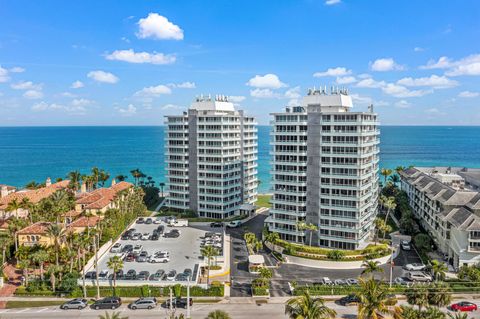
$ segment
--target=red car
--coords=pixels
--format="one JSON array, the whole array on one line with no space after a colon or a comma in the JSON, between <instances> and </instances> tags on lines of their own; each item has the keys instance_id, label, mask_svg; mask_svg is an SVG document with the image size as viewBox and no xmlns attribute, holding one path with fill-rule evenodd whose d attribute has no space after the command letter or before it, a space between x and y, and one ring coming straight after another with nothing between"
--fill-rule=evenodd
<instances>
[{"instance_id":1,"label":"red car","mask_svg":"<svg viewBox=\"0 0 480 319\"><path fill-rule=\"evenodd\" d=\"M456 311L476 311L477 309L477 305L473 303L465 301L462 301L451 305L451 310Z\"/></svg>"},{"instance_id":2,"label":"red car","mask_svg":"<svg viewBox=\"0 0 480 319\"><path fill-rule=\"evenodd\" d=\"M124 260L127 262L132 262L136 260L136 258L134 254L135 253L128 253L125 258Z\"/></svg>"}]
</instances>

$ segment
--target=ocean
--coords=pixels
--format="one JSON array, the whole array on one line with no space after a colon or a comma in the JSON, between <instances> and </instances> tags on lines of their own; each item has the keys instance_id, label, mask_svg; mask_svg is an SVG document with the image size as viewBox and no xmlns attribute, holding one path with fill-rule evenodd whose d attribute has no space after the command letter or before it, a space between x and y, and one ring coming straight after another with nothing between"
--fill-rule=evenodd
<instances>
[{"instance_id":1,"label":"ocean","mask_svg":"<svg viewBox=\"0 0 480 319\"><path fill-rule=\"evenodd\" d=\"M0 127L0 183L21 187L31 181L44 182L47 177L54 179L58 177L64 178L69 171L77 170L89 174L91 167L96 166L109 172L111 176L129 175L128 180L133 181L129 171L138 168L157 182L165 182L164 141L164 127L119 127ZM480 168L480 127L440 126L381 126L381 142L380 167L394 168L398 166L456 166ZM270 168L269 159L269 126L259 126L259 153L258 168L260 181L259 192L269 192Z\"/></svg>"}]
</instances>

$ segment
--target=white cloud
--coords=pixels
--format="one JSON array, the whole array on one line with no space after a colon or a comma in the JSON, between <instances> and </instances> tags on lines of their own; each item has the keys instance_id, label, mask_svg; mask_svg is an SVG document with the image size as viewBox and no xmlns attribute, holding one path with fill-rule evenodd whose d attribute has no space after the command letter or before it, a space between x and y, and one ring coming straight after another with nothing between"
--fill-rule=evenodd
<instances>
[{"instance_id":1,"label":"white cloud","mask_svg":"<svg viewBox=\"0 0 480 319\"><path fill-rule=\"evenodd\" d=\"M437 108L430 108L425 110L425 113L432 115L438 116L442 116L446 115L446 113L441 111Z\"/></svg>"},{"instance_id":2,"label":"white cloud","mask_svg":"<svg viewBox=\"0 0 480 319\"><path fill-rule=\"evenodd\" d=\"M181 109L182 107L178 105L172 104L167 104L163 106L162 107L163 110L176 109Z\"/></svg>"},{"instance_id":3,"label":"white cloud","mask_svg":"<svg viewBox=\"0 0 480 319\"><path fill-rule=\"evenodd\" d=\"M290 99L288 103L288 105L292 106L296 106L300 104L300 102L299 100L301 96L300 91L300 86L296 86L296 87L289 89L285 92L284 97Z\"/></svg>"},{"instance_id":4,"label":"white cloud","mask_svg":"<svg viewBox=\"0 0 480 319\"><path fill-rule=\"evenodd\" d=\"M359 74L357 77L361 79L365 79L373 77L369 74L367 73L361 73L363 74Z\"/></svg>"},{"instance_id":5,"label":"white cloud","mask_svg":"<svg viewBox=\"0 0 480 319\"><path fill-rule=\"evenodd\" d=\"M23 98L24 97L28 99L39 99L43 97L44 96L42 92L41 91L33 90L28 90L23 94Z\"/></svg>"},{"instance_id":6,"label":"white cloud","mask_svg":"<svg viewBox=\"0 0 480 319\"><path fill-rule=\"evenodd\" d=\"M317 72L312 75L315 77L323 77L330 76L335 77L348 75L352 73L352 71L347 69L344 67L337 67L335 68L330 68L326 71L322 72Z\"/></svg>"},{"instance_id":7,"label":"white cloud","mask_svg":"<svg viewBox=\"0 0 480 319\"><path fill-rule=\"evenodd\" d=\"M174 88L192 89L196 88L196 84L194 82L190 82L186 81L188 82L178 83L180 84L172 83L167 84L167 86Z\"/></svg>"},{"instance_id":8,"label":"white cloud","mask_svg":"<svg viewBox=\"0 0 480 319\"><path fill-rule=\"evenodd\" d=\"M165 39L182 40L184 37L183 30L178 26L169 21L167 18L156 13L149 13L149 15L145 18L140 19L138 22L139 28L139 32L137 33L137 37L142 39L149 38L167 40Z\"/></svg>"},{"instance_id":9,"label":"white cloud","mask_svg":"<svg viewBox=\"0 0 480 319\"><path fill-rule=\"evenodd\" d=\"M94 101L82 98L78 99L76 99L72 100L72 105L75 106L86 106L90 105L94 103Z\"/></svg>"},{"instance_id":10,"label":"white cloud","mask_svg":"<svg viewBox=\"0 0 480 319\"><path fill-rule=\"evenodd\" d=\"M478 97L480 94L480 93L476 92L467 91L463 91L459 93L458 96L464 98L471 98Z\"/></svg>"},{"instance_id":11,"label":"white cloud","mask_svg":"<svg viewBox=\"0 0 480 319\"><path fill-rule=\"evenodd\" d=\"M414 50L414 52L423 52L425 49L421 47L415 47Z\"/></svg>"},{"instance_id":12,"label":"white cloud","mask_svg":"<svg viewBox=\"0 0 480 319\"><path fill-rule=\"evenodd\" d=\"M239 103L245 100L247 98L244 96L229 96L228 99L230 102L235 103Z\"/></svg>"},{"instance_id":13,"label":"white cloud","mask_svg":"<svg viewBox=\"0 0 480 319\"><path fill-rule=\"evenodd\" d=\"M252 87L261 88L277 89L286 86L286 84L281 82L277 75L273 74L267 74L263 76L259 75L257 75L253 78L252 78L245 84Z\"/></svg>"},{"instance_id":14,"label":"white cloud","mask_svg":"<svg viewBox=\"0 0 480 319\"><path fill-rule=\"evenodd\" d=\"M372 78L365 78L357 83L356 86L362 88L380 88L385 86L387 82L383 81L377 81Z\"/></svg>"},{"instance_id":15,"label":"white cloud","mask_svg":"<svg viewBox=\"0 0 480 319\"><path fill-rule=\"evenodd\" d=\"M29 81L24 81L13 84L11 84L11 88L17 90L41 90L42 88L42 84L34 84L33 82Z\"/></svg>"},{"instance_id":16,"label":"white cloud","mask_svg":"<svg viewBox=\"0 0 480 319\"><path fill-rule=\"evenodd\" d=\"M73 82L70 87L70 88L75 89L81 88L85 86L84 85L83 82L76 80L78 81Z\"/></svg>"},{"instance_id":17,"label":"white cloud","mask_svg":"<svg viewBox=\"0 0 480 319\"><path fill-rule=\"evenodd\" d=\"M92 71L87 74L88 77L98 82L107 83L113 84L118 82L119 79L114 74L107 72L99 70L95 70L97 71Z\"/></svg>"},{"instance_id":18,"label":"white cloud","mask_svg":"<svg viewBox=\"0 0 480 319\"><path fill-rule=\"evenodd\" d=\"M404 67L398 64L391 58L381 58L371 62L370 67L372 71L375 71L382 72L396 70L402 70L405 68Z\"/></svg>"},{"instance_id":19,"label":"white cloud","mask_svg":"<svg viewBox=\"0 0 480 319\"><path fill-rule=\"evenodd\" d=\"M389 95L400 98L415 97L417 97L425 95L434 92L431 90L410 90L403 86L392 83L388 83L383 87L381 88L383 92Z\"/></svg>"},{"instance_id":20,"label":"white cloud","mask_svg":"<svg viewBox=\"0 0 480 319\"><path fill-rule=\"evenodd\" d=\"M333 5L341 3L341 0L326 0L325 3L325 5Z\"/></svg>"},{"instance_id":21,"label":"white cloud","mask_svg":"<svg viewBox=\"0 0 480 319\"><path fill-rule=\"evenodd\" d=\"M70 92L63 92L59 94L62 97L74 98L78 95L73 94Z\"/></svg>"},{"instance_id":22,"label":"white cloud","mask_svg":"<svg viewBox=\"0 0 480 319\"><path fill-rule=\"evenodd\" d=\"M8 70L3 68L0 65L0 83L7 82L11 79L10 78L8 74Z\"/></svg>"},{"instance_id":23,"label":"white cloud","mask_svg":"<svg viewBox=\"0 0 480 319\"><path fill-rule=\"evenodd\" d=\"M30 108L34 111L40 112L41 111L59 111L57 110L64 111L70 113L81 115L85 114L86 110L84 106L80 105L65 105L53 103L50 104L43 101L34 105Z\"/></svg>"},{"instance_id":24,"label":"white cloud","mask_svg":"<svg viewBox=\"0 0 480 319\"><path fill-rule=\"evenodd\" d=\"M411 107L411 103L405 100L400 100L395 103L395 106L399 108L409 108Z\"/></svg>"},{"instance_id":25,"label":"white cloud","mask_svg":"<svg viewBox=\"0 0 480 319\"><path fill-rule=\"evenodd\" d=\"M123 116L131 116L137 113L137 108L132 104L130 104L126 107L128 108L117 108L118 112Z\"/></svg>"},{"instance_id":26,"label":"white cloud","mask_svg":"<svg viewBox=\"0 0 480 319\"><path fill-rule=\"evenodd\" d=\"M141 90L136 92L135 94L136 96L153 97L158 97L156 96L171 94L172 92L170 88L168 86L164 85L156 85L158 86L154 86L146 87Z\"/></svg>"},{"instance_id":27,"label":"white cloud","mask_svg":"<svg viewBox=\"0 0 480 319\"><path fill-rule=\"evenodd\" d=\"M373 101L371 97L367 96L362 96L358 94L350 94L351 97L354 102L358 104L365 105L369 105L373 103Z\"/></svg>"},{"instance_id":28,"label":"white cloud","mask_svg":"<svg viewBox=\"0 0 480 319\"><path fill-rule=\"evenodd\" d=\"M429 60L426 65L420 67L420 69L447 69L445 74L448 76L456 76L471 75L473 76L480 75L480 54L474 54L455 61L445 56L440 57L437 61L433 60Z\"/></svg>"},{"instance_id":29,"label":"white cloud","mask_svg":"<svg viewBox=\"0 0 480 319\"><path fill-rule=\"evenodd\" d=\"M347 76L343 77L337 77L336 79L336 83L341 84L349 84L353 83L357 81L355 77L353 76Z\"/></svg>"},{"instance_id":30,"label":"white cloud","mask_svg":"<svg viewBox=\"0 0 480 319\"><path fill-rule=\"evenodd\" d=\"M409 77L403 78L397 81L397 85L398 84L405 86L423 86L430 87L438 89L447 88L458 86L458 82L450 79L444 76L431 75L430 77L415 78Z\"/></svg>"},{"instance_id":31,"label":"white cloud","mask_svg":"<svg viewBox=\"0 0 480 319\"><path fill-rule=\"evenodd\" d=\"M258 89L251 90L250 93L251 96L257 98L276 98L280 95L274 92L270 89L264 89L256 88Z\"/></svg>"},{"instance_id":32,"label":"white cloud","mask_svg":"<svg viewBox=\"0 0 480 319\"><path fill-rule=\"evenodd\" d=\"M25 72L25 68L19 67L14 67L10 69L9 72L14 73L21 73Z\"/></svg>"},{"instance_id":33,"label":"white cloud","mask_svg":"<svg viewBox=\"0 0 480 319\"><path fill-rule=\"evenodd\" d=\"M176 57L174 55L170 55L161 53L136 52L132 49L127 50L117 50L105 56L107 60L114 60L140 64L145 63L157 64L159 65L172 64L176 61Z\"/></svg>"}]
</instances>

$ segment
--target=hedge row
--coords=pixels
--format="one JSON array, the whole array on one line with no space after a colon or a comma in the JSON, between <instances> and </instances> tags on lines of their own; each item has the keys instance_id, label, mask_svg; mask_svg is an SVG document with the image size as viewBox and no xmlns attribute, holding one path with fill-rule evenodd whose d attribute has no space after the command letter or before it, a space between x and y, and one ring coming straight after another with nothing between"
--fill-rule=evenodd
<instances>
[{"instance_id":1,"label":"hedge row","mask_svg":"<svg viewBox=\"0 0 480 319\"><path fill-rule=\"evenodd\" d=\"M267 288L261 287L252 287L252 295L257 296L268 296L269 294Z\"/></svg>"},{"instance_id":2,"label":"hedge row","mask_svg":"<svg viewBox=\"0 0 480 319\"><path fill-rule=\"evenodd\" d=\"M331 249L321 248L312 246L290 243L280 239L278 239L275 244L284 248L289 246L298 252L306 253L311 254L323 255L327 256L326 255L333 250ZM388 250L388 246L384 244L379 244L377 245L370 245L366 248L362 250L340 250L347 256L356 256L375 253L378 252L382 252Z\"/></svg>"}]
</instances>

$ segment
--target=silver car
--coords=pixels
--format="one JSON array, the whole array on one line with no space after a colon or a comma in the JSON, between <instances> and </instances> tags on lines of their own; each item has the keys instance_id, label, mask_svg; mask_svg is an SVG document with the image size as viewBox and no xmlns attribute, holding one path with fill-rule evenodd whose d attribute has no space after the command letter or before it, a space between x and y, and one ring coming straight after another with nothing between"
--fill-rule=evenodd
<instances>
[{"instance_id":1,"label":"silver car","mask_svg":"<svg viewBox=\"0 0 480 319\"><path fill-rule=\"evenodd\" d=\"M157 302L156 298L150 297L146 298L141 298L133 302L129 305L129 308L133 310L140 309L152 309L156 307L157 306Z\"/></svg>"},{"instance_id":2,"label":"silver car","mask_svg":"<svg viewBox=\"0 0 480 319\"><path fill-rule=\"evenodd\" d=\"M80 310L86 308L87 306L87 299L77 298L72 300L71 300L61 305L60 308L64 310L71 309L76 309Z\"/></svg>"}]
</instances>

